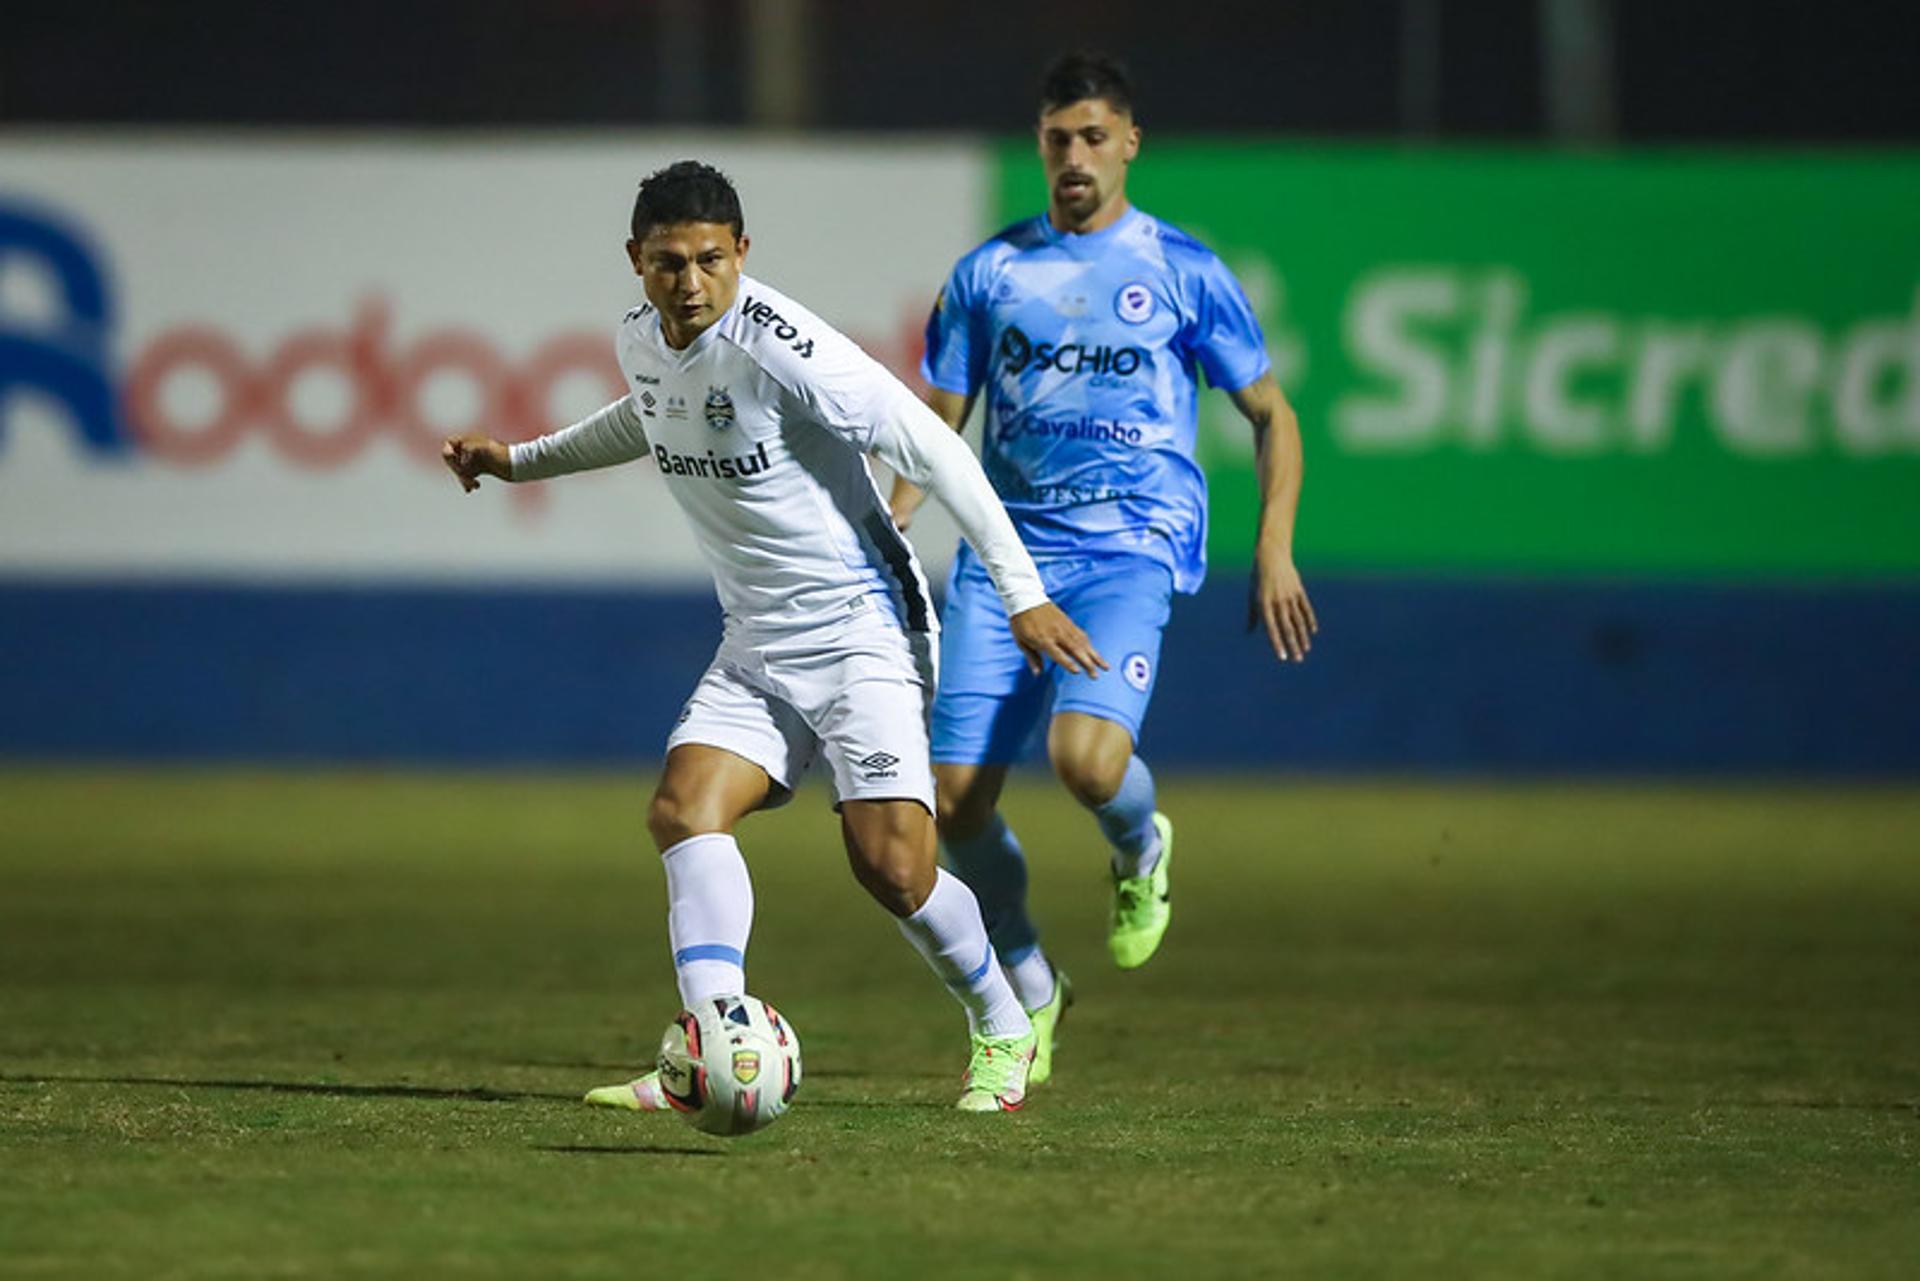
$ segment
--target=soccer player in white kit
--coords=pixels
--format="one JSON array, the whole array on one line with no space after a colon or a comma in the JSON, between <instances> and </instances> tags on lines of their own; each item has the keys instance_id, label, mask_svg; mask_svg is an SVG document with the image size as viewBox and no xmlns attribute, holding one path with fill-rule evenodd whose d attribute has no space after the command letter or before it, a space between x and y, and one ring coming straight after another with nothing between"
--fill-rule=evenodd
<instances>
[{"instance_id":1,"label":"soccer player in white kit","mask_svg":"<svg viewBox=\"0 0 1920 1281\"><path fill-rule=\"evenodd\" d=\"M927 721L938 653L926 582L865 466L868 452L927 489L951 511L990 574L1028 659L1090 674L1106 665L1082 631L1049 600L1036 569L970 450L889 372L804 307L741 272L748 246L736 191L717 169L686 160L647 177L638 191L627 250L649 301L627 314L616 343L629 394L573 426L512 447L479 434L448 439L443 457L468 492L485 476L524 482L651 457L693 525L724 611L723 641L670 735L666 765L647 818L668 875L670 941L683 1005L742 993L753 891L732 829L751 811L784 802L816 754L829 769L853 873L966 1008L973 1048L958 1107L975 1112L1019 1108L1035 1046L1034 1029L998 965L973 892L937 865ZM655 1073L591 1092L587 1101L648 1111L666 1107Z\"/></svg>"}]
</instances>

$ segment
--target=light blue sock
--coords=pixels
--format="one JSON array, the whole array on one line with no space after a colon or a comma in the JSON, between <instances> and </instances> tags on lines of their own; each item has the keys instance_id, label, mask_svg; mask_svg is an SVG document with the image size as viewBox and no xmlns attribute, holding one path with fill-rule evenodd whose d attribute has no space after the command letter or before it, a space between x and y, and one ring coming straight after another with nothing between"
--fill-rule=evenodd
<instances>
[{"instance_id":1,"label":"light blue sock","mask_svg":"<svg viewBox=\"0 0 1920 1281\"><path fill-rule=\"evenodd\" d=\"M1156 808L1156 793L1152 775L1143 761L1136 755L1130 759L1119 790L1110 800L1092 811L1103 833L1113 847L1112 864L1116 876L1133 877L1150 873L1159 857L1159 837L1152 821Z\"/></svg>"},{"instance_id":2,"label":"light blue sock","mask_svg":"<svg viewBox=\"0 0 1920 1281\"><path fill-rule=\"evenodd\" d=\"M1023 850L1003 819L996 813L983 831L970 839L944 842L948 864L974 892L995 950L1004 961L1011 957L1016 963L1037 946L1038 934L1026 912L1028 877Z\"/></svg>"}]
</instances>

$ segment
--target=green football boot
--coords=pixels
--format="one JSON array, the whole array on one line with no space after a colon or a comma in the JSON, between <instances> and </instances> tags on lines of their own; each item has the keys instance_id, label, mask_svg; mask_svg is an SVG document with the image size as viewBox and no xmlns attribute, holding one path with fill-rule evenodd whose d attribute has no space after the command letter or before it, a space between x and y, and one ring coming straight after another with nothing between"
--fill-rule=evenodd
<instances>
[{"instance_id":1,"label":"green football boot","mask_svg":"<svg viewBox=\"0 0 1920 1281\"><path fill-rule=\"evenodd\" d=\"M639 1111L667 1111L672 1109L660 1082L658 1071L653 1071L625 1083L595 1088L584 1095L584 1102L593 1105Z\"/></svg>"},{"instance_id":2,"label":"green football boot","mask_svg":"<svg viewBox=\"0 0 1920 1281\"><path fill-rule=\"evenodd\" d=\"M1143 876L1114 878L1114 891L1108 943L1110 952L1118 968L1129 969L1140 967L1155 953L1170 923L1170 866L1173 843L1172 825L1164 814L1156 812L1152 820L1160 838L1160 854L1151 871Z\"/></svg>"},{"instance_id":3,"label":"green football boot","mask_svg":"<svg viewBox=\"0 0 1920 1281\"><path fill-rule=\"evenodd\" d=\"M963 1082L963 1092L956 1105L959 1110L974 1112L1018 1111L1023 1105L1037 1038L1031 1029L1025 1036L996 1038L977 1034L972 1037L972 1055Z\"/></svg>"},{"instance_id":4,"label":"green football boot","mask_svg":"<svg viewBox=\"0 0 1920 1281\"><path fill-rule=\"evenodd\" d=\"M1058 1030L1074 1000L1071 981L1063 972L1055 971L1053 989L1049 1000L1039 1008L1027 1011L1035 1033L1036 1045L1034 1058L1027 1077L1029 1087L1044 1084L1051 1076L1052 1060Z\"/></svg>"}]
</instances>

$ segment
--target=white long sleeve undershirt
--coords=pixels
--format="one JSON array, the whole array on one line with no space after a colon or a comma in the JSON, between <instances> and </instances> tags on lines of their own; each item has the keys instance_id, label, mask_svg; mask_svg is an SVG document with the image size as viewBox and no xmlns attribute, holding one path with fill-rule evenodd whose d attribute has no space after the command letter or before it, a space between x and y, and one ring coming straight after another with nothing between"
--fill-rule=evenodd
<instances>
[{"instance_id":1,"label":"white long sleeve undershirt","mask_svg":"<svg viewBox=\"0 0 1920 1281\"><path fill-rule=\"evenodd\" d=\"M978 461L961 437L920 401L905 392L903 410L876 425L869 450L894 470L929 493L950 512L994 583L1009 617L1046 602L1048 595L1034 563Z\"/></svg>"},{"instance_id":2,"label":"white long sleeve undershirt","mask_svg":"<svg viewBox=\"0 0 1920 1281\"><path fill-rule=\"evenodd\" d=\"M903 388L886 416L872 426L868 451L930 494L949 511L988 572L1010 617L1049 600L1035 565L975 457L964 441L929 409ZM564 429L510 447L511 477L515 482L540 480L635 461L650 454L645 427L630 397L623 397Z\"/></svg>"},{"instance_id":3,"label":"white long sleeve undershirt","mask_svg":"<svg viewBox=\"0 0 1920 1281\"><path fill-rule=\"evenodd\" d=\"M510 447L510 478L516 482L540 480L634 461L647 455L650 449L640 416L635 410L631 397L622 397L578 422L554 432Z\"/></svg>"}]
</instances>

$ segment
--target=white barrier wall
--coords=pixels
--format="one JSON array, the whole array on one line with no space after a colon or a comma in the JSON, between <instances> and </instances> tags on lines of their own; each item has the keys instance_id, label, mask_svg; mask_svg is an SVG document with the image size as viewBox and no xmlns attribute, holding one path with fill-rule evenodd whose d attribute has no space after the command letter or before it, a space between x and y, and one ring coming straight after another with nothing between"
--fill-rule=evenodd
<instances>
[{"instance_id":1,"label":"white barrier wall","mask_svg":"<svg viewBox=\"0 0 1920 1281\"><path fill-rule=\"evenodd\" d=\"M436 459L441 435L472 428L520 438L568 422L621 392L611 333L641 292L622 251L634 188L645 173L688 155L718 163L740 186L752 246L747 269L800 299L912 381L923 319L951 261L978 240L986 220L987 157L961 142L771 143L659 134L493 138L249 135L245 141L173 135L37 134L0 143L0 574L39 577L166 577L292 580L680 581L705 577L680 516L647 464L561 482L462 497ZM923 549L943 561L952 529L937 519L914 532Z\"/></svg>"}]
</instances>

